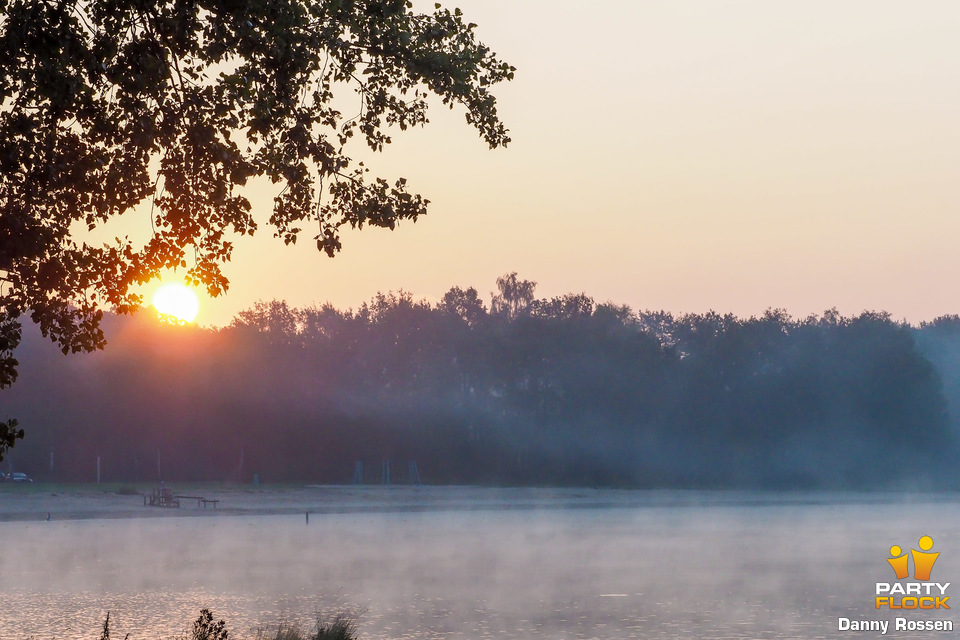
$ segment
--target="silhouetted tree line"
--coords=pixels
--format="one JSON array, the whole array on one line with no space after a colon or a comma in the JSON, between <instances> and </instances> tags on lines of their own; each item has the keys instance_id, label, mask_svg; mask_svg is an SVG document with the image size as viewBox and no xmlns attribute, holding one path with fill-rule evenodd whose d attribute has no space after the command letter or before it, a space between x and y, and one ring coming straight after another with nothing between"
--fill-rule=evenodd
<instances>
[{"instance_id":1,"label":"silhouetted tree line","mask_svg":"<svg viewBox=\"0 0 960 640\"><path fill-rule=\"evenodd\" d=\"M326 305L297 309L281 301L257 303L221 330L164 325L148 313L107 319L108 349L64 358L56 348L28 331L18 356L23 365L20 382L0 397L29 433L4 462L42 479L93 480L99 455L104 479L117 481L250 480L256 472L264 481L349 482L357 461L365 461L365 480L379 482L382 461L391 460L396 482L414 460L426 483L559 484L658 487L908 487L953 485L957 438L950 410L960 391L960 318L945 318L914 328L875 311L844 318L836 310L798 320L777 309L749 319L715 313L674 315L597 302L583 294L537 299L535 284L511 274L499 279L489 307L474 288L453 287L434 305L403 292L380 294L354 311Z\"/></svg>"}]
</instances>

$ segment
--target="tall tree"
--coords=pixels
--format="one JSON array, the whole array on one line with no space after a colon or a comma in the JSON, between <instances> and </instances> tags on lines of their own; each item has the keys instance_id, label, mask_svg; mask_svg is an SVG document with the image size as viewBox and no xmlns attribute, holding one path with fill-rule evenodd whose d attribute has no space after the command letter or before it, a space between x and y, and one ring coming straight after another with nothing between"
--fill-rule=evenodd
<instances>
[{"instance_id":1,"label":"tall tree","mask_svg":"<svg viewBox=\"0 0 960 640\"><path fill-rule=\"evenodd\" d=\"M510 319L514 319L529 312L535 301L535 293L537 282L519 279L516 271L499 277L496 282L499 293L492 294L491 311L494 315L502 315Z\"/></svg>"},{"instance_id":2,"label":"tall tree","mask_svg":"<svg viewBox=\"0 0 960 640\"><path fill-rule=\"evenodd\" d=\"M217 296L229 286L219 267L232 256L232 236L252 234L259 226L243 188L253 177L266 177L278 185L269 222L275 235L290 245L308 228L317 248L331 256L341 249L340 228L370 225L389 228L425 213L428 200L407 190L405 179L373 178L345 152L354 136L377 152L390 142L389 129L426 124L428 99L432 94L449 106L462 105L468 121L492 149L509 143L490 86L513 77L514 70L475 38L475 24L465 22L461 13L437 7L432 14L416 13L405 0L0 0L0 388L17 376L12 352L20 338L18 319L27 312L65 352L95 349L105 344L99 325L104 305L126 313L142 303L132 287L156 277L163 268L184 268L188 279ZM143 247L125 239L95 247L75 237L76 229L93 229L139 205L149 206L153 235ZM10 424L0 432L0 456L10 440Z\"/></svg>"}]
</instances>

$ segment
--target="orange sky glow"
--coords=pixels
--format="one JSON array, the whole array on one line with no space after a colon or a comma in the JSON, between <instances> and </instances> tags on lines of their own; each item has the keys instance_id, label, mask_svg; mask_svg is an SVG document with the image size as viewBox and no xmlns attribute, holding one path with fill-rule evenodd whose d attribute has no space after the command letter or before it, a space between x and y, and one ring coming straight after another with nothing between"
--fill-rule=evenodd
<instances>
[{"instance_id":1,"label":"orange sky glow","mask_svg":"<svg viewBox=\"0 0 960 640\"><path fill-rule=\"evenodd\" d=\"M332 260L317 252L307 236L293 249L272 238L266 221L275 187L259 183L251 194L263 222L256 238L238 240L234 259L225 270L233 285L226 297L202 300L198 323L219 326L259 299L281 298L298 307L327 301L353 309L379 291L404 289L434 302L452 285L475 286L486 297L498 275L511 271L538 282L540 297L583 291L599 300L677 312L715 310L749 316L777 306L799 317L835 306L846 315L874 308L914 322L960 311L958 248L960 241L960 67L956 35L960 30L960 4L881 2L607 2L463 0L458 3L485 42L518 69L516 79L495 92L514 141L507 149L491 151L464 122L463 111L434 108L427 128L400 133L384 154L366 156L358 146L352 152L385 178L403 177L432 203L429 215L392 232L375 229L345 234L343 252ZM150 231L148 215L132 211L121 223L131 235Z\"/></svg>"}]
</instances>

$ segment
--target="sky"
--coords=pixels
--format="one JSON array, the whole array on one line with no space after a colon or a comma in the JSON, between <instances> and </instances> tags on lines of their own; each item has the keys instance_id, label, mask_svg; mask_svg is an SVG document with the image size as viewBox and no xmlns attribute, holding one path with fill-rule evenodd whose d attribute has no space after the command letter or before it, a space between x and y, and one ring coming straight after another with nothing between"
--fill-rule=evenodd
<instances>
[{"instance_id":1,"label":"sky","mask_svg":"<svg viewBox=\"0 0 960 640\"><path fill-rule=\"evenodd\" d=\"M233 260L225 270L232 286L225 297L201 300L200 325L220 326L259 300L284 299L296 307L328 302L353 309L379 292L403 289L433 302L452 286L475 286L487 300L498 276L513 271L537 284L539 297L584 292L598 300L676 313L715 310L749 317L773 306L800 317L835 307L846 315L879 309L915 323L960 311L959 264L960 227L960 2L895 2L644 1L583 3L566 0L459 0L467 20L478 24L478 37L517 69L515 81L496 87L500 113L514 139L506 149L491 150L465 122L462 109L433 108L426 128L396 133L393 145L380 155L353 150L385 178L407 177L409 187L432 201L428 215L393 231L368 229L343 235L343 251L333 260L316 251L307 234L294 249L273 238L266 223L275 187L259 184L250 195L263 223L257 237L238 240Z\"/></svg>"}]
</instances>

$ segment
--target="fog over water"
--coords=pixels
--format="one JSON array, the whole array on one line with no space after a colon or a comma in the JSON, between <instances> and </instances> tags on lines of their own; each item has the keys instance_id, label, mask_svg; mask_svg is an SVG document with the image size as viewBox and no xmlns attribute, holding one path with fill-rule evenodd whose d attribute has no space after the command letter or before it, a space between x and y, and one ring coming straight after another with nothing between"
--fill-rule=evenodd
<instances>
[{"instance_id":1,"label":"fog over water","mask_svg":"<svg viewBox=\"0 0 960 640\"><path fill-rule=\"evenodd\" d=\"M203 606L227 621L231 637L250 637L254 628L285 618L309 622L315 611L361 610L360 638L793 638L878 637L879 633L837 632L837 618L893 619L873 609L874 583L894 581L886 559L891 544L915 548L920 535L931 535L941 555L931 579L960 584L960 501L954 495L699 493L609 492L611 500L560 505L535 499L474 510L466 507L329 514L283 515L0 522L0 640L96 638L108 610L115 637L163 639L183 634ZM905 613L915 619L957 619L948 611ZM943 637L943 633L891 633L895 637Z\"/></svg>"}]
</instances>

